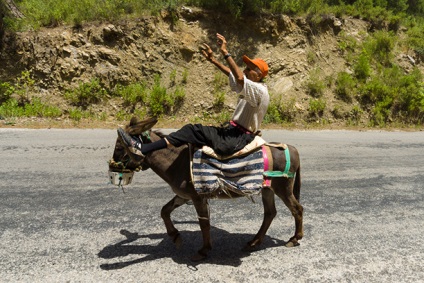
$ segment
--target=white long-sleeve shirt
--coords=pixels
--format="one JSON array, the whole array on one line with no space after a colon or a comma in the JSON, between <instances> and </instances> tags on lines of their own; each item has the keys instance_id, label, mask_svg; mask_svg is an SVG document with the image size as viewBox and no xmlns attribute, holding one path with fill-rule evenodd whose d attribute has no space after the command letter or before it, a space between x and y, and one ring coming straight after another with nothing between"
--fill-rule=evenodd
<instances>
[{"instance_id":1,"label":"white long-sleeve shirt","mask_svg":"<svg viewBox=\"0 0 424 283\"><path fill-rule=\"evenodd\" d=\"M270 100L267 86L261 83L257 83L250 80L244 75L244 86L237 84L236 80L233 74L230 72L229 79L230 88L239 95L237 105L233 115L232 120L249 131L254 133L259 130L260 127L267 110Z\"/></svg>"}]
</instances>

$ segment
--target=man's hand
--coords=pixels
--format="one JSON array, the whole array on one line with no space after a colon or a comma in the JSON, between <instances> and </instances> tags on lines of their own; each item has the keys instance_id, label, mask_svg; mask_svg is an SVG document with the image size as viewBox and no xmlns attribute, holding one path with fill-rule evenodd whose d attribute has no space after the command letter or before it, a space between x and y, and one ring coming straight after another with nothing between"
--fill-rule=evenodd
<instances>
[{"instance_id":1,"label":"man's hand","mask_svg":"<svg viewBox=\"0 0 424 283\"><path fill-rule=\"evenodd\" d=\"M218 47L219 47L222 54L225 55L228 53L227 46L227 42L224 36L218 33L217 34L217 41Z\"/></svg>"},{"instance_id":2,"label":"man's hand","mask_svg":"<svg viewBox=\"0 0 424 283\"><path fill-rule=\"evenodd\" d=\"M203 55L207 60L213 64L219 69L226 75L228 76L230 74L231 70L230 68L221 63L215 58L214 53L208 44L204 43L201 50ZM220 49L221 52L225 51L224 55L228 53L226 50L226 42L225 38L221 35L217 34L219 43Z\"/></svg>"},{"instance_id":3,"label":"man's hand","mask_svg":"<svg viewBox=\"0 0 424 283\"><path fill-rule=\"evenodd\" d=\"M202 53L207 60L211 62L214 58L214 54L212 50L209 45L208 46L205 42L203 45Z\"/></svg>"}]
</instances>

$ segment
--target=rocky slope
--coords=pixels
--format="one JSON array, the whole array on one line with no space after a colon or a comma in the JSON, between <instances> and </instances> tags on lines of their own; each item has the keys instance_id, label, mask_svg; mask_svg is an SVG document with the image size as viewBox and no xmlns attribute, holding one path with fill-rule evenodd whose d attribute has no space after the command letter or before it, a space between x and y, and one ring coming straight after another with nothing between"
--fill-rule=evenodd
<instances>
[{"instance_id":1,"label":"rocky slope","mask_svg":"<svg viewBox=\"0 0 424 283\"><path fill-rule=\"evenodd\" d=\"M346 35L360 41L367 35L369 25L363 21L351 18L339 19L330 16L315 27L302 18L294 18L283 15L258 18L245 18L237 23L227 15L221 15L191 8L181 8L178 21L172 21L172 16L164 12L158 17L149 16L120 22L91 24L75 27L70 26L45 29L35 32L24 32L12 35L6 33L2 47L1 58L0 81L7 81L19 76L23 70L30 70L36 84L30 95L41 97L43 101L57 105L65 110L65 117L53 124L58 126L75 125L66 118L66 109L71 107L63 95L66 90L78 87L82 83L98 78L106 89L113 89L116 85L143 82L151 85L155 74L161 75L163 85L170 91L181 85L186 95L182 106L161 118L160 125L173 126L188 122L210 122L224 111L231 111L236 101L231 91L225 94L224 107L217 108L213 106L218 71L204 59L198 49L204 41L213 47L217 31L227 37L229 49L242 67L241 55L246 54L251 57L261 57L269 63L270 70L267 82L273 100L278 101L290 108L293 124L299 127L307 126L304 121L343 126L353 106L335 98L332 85L327 86L323 95L327 106L321 117L311 117L308 107L311 96L307 94L305 86L312 72L316 71L322 80L326 80L349 68L340 46ZM125 108L120 98L111 97L91 107L91 111L107 117L105 121L98 121L95 126L112 127L119 123L117 113L122 109L131 112L133 108ZM407 71L413 68L414 54L399 52L396 59L398 64ZM182 83L183 73L187 73L187 81ZM32 124L27 121L20 124L26 126ZM29 119L36 123L40 119ZM335 107L339 113L334 115Z\"/></svg>"}]
</instances>

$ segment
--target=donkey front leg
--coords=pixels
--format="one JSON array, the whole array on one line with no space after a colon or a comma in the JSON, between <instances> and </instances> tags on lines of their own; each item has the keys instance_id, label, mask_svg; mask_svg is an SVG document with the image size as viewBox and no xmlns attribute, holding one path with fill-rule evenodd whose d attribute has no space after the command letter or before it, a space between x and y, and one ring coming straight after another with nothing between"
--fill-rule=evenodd
<instances>
[{"instance_id":1,"label":"donkey front leg","mask_svg":"<svg viewBox=\"0 0 424 283\"><path fill-rule=\"evenodd\" d=\"M270 188L264 187L262 190L262 200L264 208L264 216L262 224L258 232L252 240L248 242L246 246L243 249L243 251L252 251L258 248L262 242L271 224L277 213L276 211L274 193Z\"/></svg>"},{"instance_id":2,"label":"donkey front leg","mask_svg":"<svg viewBox=\"0 0 424 283\"><path fill-rule=\"evenodd\" d=\"M181 248L182 240L179 232L175 227L172 221L170 216L171 214L175 209L188 202L188 200L180 197L176 195L176 196L165 205L162 207L161 212L161 216L164 222L166 227L167 233L170 236L177 248Z\"/></svg>"},{"instance_id":3,"label":"donkey front leg","mask_svg":"<svg viewBox=\"0 0 424 283\"><path fill-rule=\"evenodd\" d=\"M210 229L209 209L208 200L205 198L199 198L201 197L192 200L195 207L198 216L200 228L202 233L203 243L202 248L190 259L193 261L200 261L206 258L208 253L212 248L211 242Z\"/></svg>"},{"instance_id":4,"label":"donkey front leg","mask_svg":"<svg viewBox=\"0 0 424 283\"><path fill-rule=\"evenodd\" d=\"M281 198L290 211L295 220L295 232L294 236L289 239L285 246L290 247L298 246L300 242L297 242L303 238L303 207L296 198L293 193L294 180L292 178L286 182L286 184L278 187L278 189L275 189L275 193Z\"/></svg>"}]
</instances>

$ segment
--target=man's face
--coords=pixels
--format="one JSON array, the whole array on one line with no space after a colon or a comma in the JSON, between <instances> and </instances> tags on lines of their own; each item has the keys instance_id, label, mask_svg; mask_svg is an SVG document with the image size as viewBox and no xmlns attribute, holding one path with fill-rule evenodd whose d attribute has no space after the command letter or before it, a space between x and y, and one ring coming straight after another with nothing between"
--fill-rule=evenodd
<instances>
[{"instance_id":1,"label":"man's face","mask_svg":"<svg viewBox=\"0 0 424 283\"><path fill-rule=\"evenodd\" d=\"M246 64L246 67L243 72L244 72L245 76L252 81L257 82L258 82L261 80L262 76L261 72L258 67L253 64L249 62L249 63Z\"/></svg>"}]
</instances>

